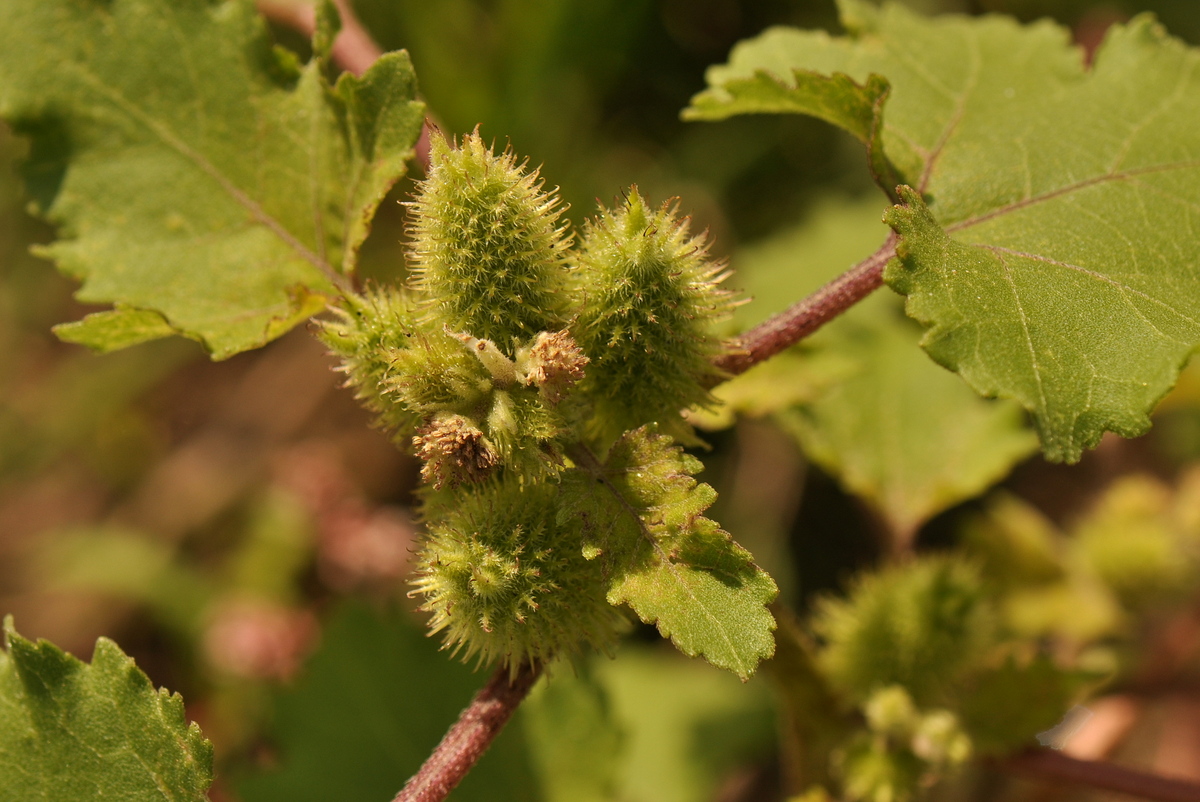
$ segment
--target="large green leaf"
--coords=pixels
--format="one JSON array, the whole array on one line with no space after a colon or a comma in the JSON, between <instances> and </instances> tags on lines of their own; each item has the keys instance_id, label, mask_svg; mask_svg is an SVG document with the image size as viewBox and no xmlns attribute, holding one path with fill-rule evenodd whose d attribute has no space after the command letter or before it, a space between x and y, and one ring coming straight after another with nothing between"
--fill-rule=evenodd
<instances>
[{"instance_id":1,"label":"large green leaf","mask_svg":"<svg viewBox=\"0 0 1200 802\"><path fill-rule=\"evenodd\" d=\"M345 75L331 87L324 58L335 22L326 10L315 44L318 58L302 68L289 52L274 50L249 0L7 0L0 5L0 115L33 140L26 175L38 210L58 226L62 239L42 250L65 272L82 280L81 301L122 305L111 315L63 332L66 338L108 350L173 331L201 340L217 359L264 344L318 311L352 270L378 202L404 171L423 121L407 54L386 54L361 79Z\"/></svg>"},{"instance_id":2,"label":"large green leaf","mask_svg":"<svg viewBox=\"0 0 1200 802\"><path fill-rule=\"evenodd\" d=\"M898 297L884 291L860 304L805 342L715 390L717 395L739 411L753 415L771 411L797 439L807 455L871 505L902 543L930 517L980 492L1005 476L1014 464L1034 451L1038 444L1019 407L1011 402L982 399L953 375L937 365L918 349L919 327L902 316ZM847 265L869 254L885 236L877 205L869 201L826 201L802 225L740 252L734 260L738 280L755 299L739 311L739 319L753 324L819 287Z\"/></svg>"},{"instance_id":3,"label":"large green leaf","mask_svg":"<svg viewBox=\"0 0 1200 802\"><path fill-rule=\"evenodd\" d=\"M691 478L702 466L667 437L656 433L650 426L628 432L611 448L603 465L587 454L577 455L582 468L563 475L563 523L582 524L585 557L602 560L606 574L611 577L608 599L613 605L628 604L644 622L656 624L660 632L688 656L702 655L711 663L748 679L760 661L773 654L775 621L766 606L778 593L773 579L752 562L751 555L702 513L715 501L716 492Z\"/></svg>"},{"instance_id":4,"label":"large green leaf","mask_svg":"<svg viewBox=\"0 0 1200 802\"><path fill-rule=\"evenodd\" d=\"M30 800L67 800L118 799L128 802L203 801L212 779L212 748L195 723L187 724L182 699L162 689L155 690L148 679L113 642L102 638L97 643L90 666L44 641L33 643L14 633L10 620L5 622L5 651L0 651L0 801L15 802Z\"/></svg>"},{"instance_id":5,"label":"large green leaf","mask_svg":"<svg viewBox=\"0 0 1200 802\"><path fill-rule=\"evenodd\" d=\"M858 0L842 0L847 37L775 28L734 50L729 64L709 72L714 88L758 74L789 75L793 69L846 74L860 83L879 73L893 86L885 117L883 148L914 187L886 219L901 236L900 257L889 265L886 280L908 297L907 312L929 328L922 343L935 359L960 373L979 393L1015 398L1032 413L1048 458L1073 462L1108 429L1130 437L1147 430L1151 408L1170 387L1200 338L1200 276L1194 268L1200 249L1195 233L1200 217L1200 56L1163 32L1148 16L1112 29L1089 71L1065 30L1045 22L1023 27L1004 17L924 19L893 3L879 9Z\"/></svg>"}]
</instances>

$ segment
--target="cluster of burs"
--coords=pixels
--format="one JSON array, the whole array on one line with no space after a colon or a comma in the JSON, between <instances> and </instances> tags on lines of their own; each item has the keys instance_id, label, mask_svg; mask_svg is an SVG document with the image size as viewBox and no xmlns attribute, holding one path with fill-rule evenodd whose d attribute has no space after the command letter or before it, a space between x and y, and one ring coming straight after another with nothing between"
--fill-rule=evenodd
<instances>
[{"instance_id":1,"label":"cluster of burs","mask_svg":"<svg viewBox=\"0 0 1200 802\"><path fill-rule=\"evenodd\" d=\"M443 631L446 644L487 661L543 661L589 646L606 650L626 625L626 615L609 604L602 561L582 549L581 521L563 495L578 484L561 480L631 430L649 426L684 443L693 436L680 411L711 401L707 388L718 377L712 361L722 348L711 324L728 316L732 295L718 286L726 273L706 258L706 247L668 205L651 209L633 188L616 210L601 209L575 242L559 201L511 152L495 153L475 133L456 145L435 134L429 171L410 205L410 286L377 288L346 300L337 319L325 325L322 337L341 359L348 382L385 428L422 460L424 514L429 536L420 554L415 583L435 631Z\"/></svg>"}]
</instances>

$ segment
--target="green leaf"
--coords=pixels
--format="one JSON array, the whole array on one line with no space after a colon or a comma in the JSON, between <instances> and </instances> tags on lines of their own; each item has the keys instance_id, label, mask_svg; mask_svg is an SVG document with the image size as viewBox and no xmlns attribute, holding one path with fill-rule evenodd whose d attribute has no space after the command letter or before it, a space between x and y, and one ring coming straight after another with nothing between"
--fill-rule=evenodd
<instances>
[{"instance_id":1,"label":"green leaf","mask_svg":"<svg viewBox=\"0 0 1200 802\"><path fill-rule=\"evenodd\" d=\"M842 72L859 81L874 73L886 77L892 87L882 145L901 172L915 182L886 220L901 237L900 258L887 267L887 282L908 297L907 312L928 328L923 345L937 361L959 372L979 393L1014 398L1032 413L1048 459L1073 462L1108 429L1130 437L1148 429L1150 409L1168 390L1200 338L1200 279L1194 269L1200 250L1194 231L1200 214L1200 140L1195 135L1200 87L1197 52L1170 38L1148 16L1112 29L1088 70L1067 31L1045 22L1023 27L1003 17L925 19L894 3L878 9L857 0L842 0L847 37L775 29L740 47L721 76L725 81L763 69Z\"/></svg>"},{"instance_id":2,"label":"green leaf","mask_svg":"<svg viewBox=\"0 0 1200 802\"><path fill-rule=\"evenodd\" d=\"M817 346L858 360L859 370L810 403L798 405L782 413L779 419L797 438L808 456L838 478L847 489L863 498L886 520L896 537L907 543L927 519L1003 479L1013 465L1037 450L1037 438L1025 425L1023 412L1014 405L993 403L980 398L949 372L937 368L917 346L919 327L902 317L897 304L877 305L875 315L853 315Z\"/></svg>"},{"instance_id":3,"label":"green leaf","mask_svg":"<svg viewBox=\"0 0 1200 802\"><path fill-rule=\"evenodd\" d=\"M418 769L486 678L459 663L451 662L408 616L392 611L380 614L360 603L341 605L332 615L323 632L321 648L310 659L297 683L274 697L271 732L279 748L278 766L241 777L236 784L239 797L247 802L375 802L390 799ZM506 728L454 793L454 800L540 801L520 730L513 722Z\"/></svg>"},{"instance_id":4,"label":"green leaf","mask_svg":"<svg viewBox=\"0 0 1200 802\"><path fill-rule=\"evenodd\" d=\"M875 74L870 74L862 85L840 72L825 76L811 70L795 69L781 73L790 76L790 80L757 68L750 77L742 77L729 67L717 66L710 69L707 77L711 88L695 96L682 115L686 120L719 120L744 113L797 113L817 117L846 130L866 145L873 176L883 190L894 198L895 189L904 179L886 157L881 144L884 105L891 90L887 80Z\"/></svg>"},{"instance_id":5,"label":"green leaf","mask_svg":"<svg viewBox=\"0 0 1200 802\"><path fill-rule=\"evenodd\" d=\"M722 781L743 773L751 766L761 766L774 757L776 748L776 724L769 687L757 678L743 684L732 676L669 652L627 644L617 660L596 660L593 667L611 702L613 716L627 738L618 776L618 792L612 799L634 802L687 802L718 798Z\"/></svg>"},{"instance_id":6,"label":"green leaf","mask_svg":"<svg viewBox=\"0 0 1200 802\"><path fill-rule=\"evenodd\" d=\"M37 210L59 226L60 240L42 249L65 272L83 281L78 298L91 303L117 303L134 309L66 330L71 339L100 348L117 347L169 328L202 341L217 359L266 343L319 311L346 283L378 202L403 172L424 119L408 57L402 53L384 55L361 79L345 75L332 87L327 79L324 52L302 69L290 53L272 49L264 25L249 2L118 0L11 0L0 5L0 115L33 140L26 172ZM147 316L161 314L164 325Z\"/></svg>"},{"instance_id":7,"label":"green leaf","mask_svg":"<svg viewBox=\"0 0 1200 802\"><path fill-rule=\"evenodd\" d=\"M613 718L612 706L604 687L597 682L591 671L577 669L575 675L567 671L557 672L535 687L520 709L520 718L533 762L537 768L546 802L608 802L616 797L617 771L623 751L623 733Z\"/></svg>"},{"instance_id":8,"label":"green leaf","mask_svg":"<svg viewBox=\"0 0 1200 802\"><path fill-rule=\"evenodd\" d=\"M568 471L563 480L563 523L582 522L585 557L602 559L606 573L612 577L607 599L614 605L628 604L644 622L656 624L660 632L688 656L702 655L713 665L730 670L746 680L774 650L773 630L776 622L765 606L778 594L773 579L754 564L750 554L703 514L716 498L715 490L691 478L702 466L665 436L645 427L627 433L612 447L603 465L588 453L576 455L583 470Z\"/></svg>"},{"instance_id":9,"label":"green leaf","mask_svg":"<svg viewBox=\"0 0 1200 802\"><path fill-rule=\"evenodd\" d=\"M212 778L212 748L195 723L187 724L182 698L153 688L149 680L111 640L99 639L90 666L44 641L31 642L15 634L10 617L4 623L6 651L0 651L0 801L17 802L34 799L73 800L109 798L133 801L204 800Z\"/></svg>"},{"instance_id":10,"label":"green leaf","mask_svg":"<svg viewBox=\"0 0 1200 802\"><path fill-rule=\"evenodd\" d=\"M57 325L52 329L60 340L87 346L101 353L106 353L180 333L157 312L118 305L115 309L91 314L79 321Z\"/></svg>"},{"instance_id":11,"label":"green leaf","mask_svg":"<svg viewBox=\"0 0 1200 802\"><path fill-rule=\"evenodd\" d=\"M761 413L764 398L788 403L776 412L777 419L796 437L807 456L840 480L844 487L867 501L900 540L907 540L932 516L978 493L1004 477L1014 464L1036 450L1037 441L1017 404L981 399L950 372L937 365L918 349L919 328L900 314L898 297L880 291L795 348L755 369L715 391L742 413ZM739 278L755 299L740 316L749 324L780 310L784 302L809 294L847 265L869 254L887 230L879 223L878 205L869 201L826 202L802 225L745 250L735 259ZM772 374L786 364L794 375L790 382Z\"/></svg>"}]
</instances>

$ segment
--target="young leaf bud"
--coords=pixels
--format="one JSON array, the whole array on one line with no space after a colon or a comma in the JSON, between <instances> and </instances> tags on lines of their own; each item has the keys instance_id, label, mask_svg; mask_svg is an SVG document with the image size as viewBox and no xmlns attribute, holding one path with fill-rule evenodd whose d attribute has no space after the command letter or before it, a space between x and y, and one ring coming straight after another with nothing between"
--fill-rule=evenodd
<instances>
[{"instance_id":1,"label":"young leaf bud","mask_svg":"<svg viewBox=\"0 0 1200 802\"><path fill-rule=\"evenodd\" d=\"M460 147L455 147L438 133L432 138L430 170L412 203L411 254L417 277L416 286L425 296L430 320L509 349L514 340L523 341L543 330L560 328L563 322L563 286L569 242L565 224L560 226L561 204L553 192L544 193L536 170L528 173L510 150L496 156L476 132L464 137Z\"/></svg>"},{"instance_id":2,"label":"young leaf bud","mask_svg":"<svg viewBox=\"0 0 1200 802\"><path fill-rule=\"evenodd\" d=\"M589 361L567 330L555 332L540 332L528 346L518 350L517 364L525 383L538 387L548 402L555 405L563 398L572 386L584 376L584 367Z\"/></svg>"},{"instance_id":3,"label":"young leaf bud","mask_svg":"<svg viewBox=\"0 0 1200 802\"><path fill-rule=\"evenodd\" d=\"M685 438L690 431L681 419L680 409L696 404L706 405L714 401L704 386L718 374L710 359L721 351L721 341L712 333L711 324L727 316L733 305L732 294L718 286L728 276L723 265L706 260L707 246L702 237L690 237L687 219L679 219L669 204L650 211L634 187L623 207L615 211L604 210L587 228L578 261L577 277L585 307L573 329L579 344L592 362L580 389L590 392L597 404L595 435L610 438L649 422L658 422L661 429Z\"/></svg>"},{"instance_id":4,"label":"young leaf bud","mask_svg":"<svg viewBox=\"0 0 1200 802\"><path fill-rule=\"evenodd\" d=\"M412 594L426 598L421 609L431 613L430 630L444 633L444 646L463 651L465 659L478 654L481 662L500 661L515 669L522 661L545 662L557 656L573 654L586 646L608 650L628 624L624 616L606 601L608 582L598 562L584 559L578 541L557 525L556 487L545 483L531 484L502 479L468 494L456 494L438 509L437 523L430 526L430 537L420 555Z\"/></svg>"},{"instance_id":5,"label":"young leaf bud","mask_svg":"<svg viewBox=\"0 0 1200 802\"><path fill-rule=\"evenodd\" d=\"M482 432L465 417L455 414L440 414L420 430L413 440L417 455L424 461L421 473L422 479L439 489L446 485L454 486L480 481L487 477L499 463L499 459Z\"/></svg>"}]
</instances>

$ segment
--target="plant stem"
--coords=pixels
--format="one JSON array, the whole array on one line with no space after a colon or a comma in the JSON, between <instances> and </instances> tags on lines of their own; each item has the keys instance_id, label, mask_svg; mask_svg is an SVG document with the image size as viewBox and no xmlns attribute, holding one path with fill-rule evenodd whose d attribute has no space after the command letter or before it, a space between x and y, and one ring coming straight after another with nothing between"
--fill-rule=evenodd
<instances>
[{"instance_id":1,"label":"plant stem","mask_svg":"<svg viewBox=\"0 0 1200 802\"><path fill-rule=\"evenodd\" d=\"M730 343L731 350L716 360L716 366L729 375L736 375L777 354L811 334L881 286L883 266L896 254L896 238L893 233L878 251L808 297L755 327Z\"/></svg>"},{"instance_id":2,"label":"plant stem","mask_svg":"<svg viewBox=\"0 0 1200 802\"><path fill-rule=\"evenodd\" d=\"M1046 780L1056 781L1123 793L1160 802L1200 802L1200 784L1186 780L1170 778L1104 762L1080 760L1052 750L1036 749L1020 754L1003 762L1004 769Z\"/></svg>"},{"instance_id":3,"label":"plant stem","mask_svg":"<svg viewBox=\"0 0 1200 802\"><path fill-rule=\"evenodd\" d=\"M350 73L361 76L382 55L382 50L359 21L346 0L334 0L342 21L342 28L333 44L331 54L336 63ZM257 5L260 12L270 19L311 36L315 27L315 6L310 3L303 3L292 0L258 0Z\"/></svg>"},{"instance_id":4,"label":"plant stem","mask_svg":"<svg viewBox=\"0 0 1200 802\"><path fill-rule=\"evenodd\" d=\"M508 668L501 666L474 698L419 770L396 796L392 802L440 802L446 798L488 748L528 693L541 674L541 665L521 664L514 675Z\"/></svg>"},{"instance_id":5,"label":"plant stem","mask_svg":"<svg viewBox=\"0 0 1200 802\"><path fill-rule=\"evenodd\" d=\"M364 74L384 52L356 16L348 0L334 0L342 21L342 27L333 44L331 54L333 61L346 71L358 76ZM313 4L286 0L257 0L257 8L266 18L311 37L315 29L315 8ZM427 118L415 149L417 159L424 170L428 171L430 147L429 137L431 121Z\"/></svg>"}]
</instances>

